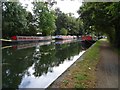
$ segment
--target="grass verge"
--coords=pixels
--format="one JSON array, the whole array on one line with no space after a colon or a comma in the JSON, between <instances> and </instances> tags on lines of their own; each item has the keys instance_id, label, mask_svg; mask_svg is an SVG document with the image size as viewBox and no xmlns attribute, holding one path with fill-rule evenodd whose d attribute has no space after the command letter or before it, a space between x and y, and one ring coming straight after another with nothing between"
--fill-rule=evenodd
<instances>
[{"instance_id":1,"label":"grass verge","mask_svg":"<svg viewBox=\"0 0 120 90\"><path fill-rule=\"evenodd\" d=\"M95 86L96 78L96 74L95 76L96 72L96 66L99 61L100 56L99 53L100 50L99 49L100 44L102 40L97 41L92 47L91 47L86 51L80 60L77 61L74 67L73 67L69 70L69 74L63 78L65 79L61 80L63 81L59 83L59 87L62 88L94 88ZM82 58L82 62L81 60Z\"/></svg>"}]
</instances>

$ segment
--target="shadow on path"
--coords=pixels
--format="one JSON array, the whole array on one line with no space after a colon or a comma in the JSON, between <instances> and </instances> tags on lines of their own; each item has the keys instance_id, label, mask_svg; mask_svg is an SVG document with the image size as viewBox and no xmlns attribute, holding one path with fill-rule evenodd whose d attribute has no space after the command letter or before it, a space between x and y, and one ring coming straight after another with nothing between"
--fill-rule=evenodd
<instances>
[{"instance_id":1,"label":"shadow on path","mask_svg":"<svg viewBox=\"0 0 120 90\"><path fill-rule=\"evenodd\" d=\"M100 62L98 63L96 77L97 77L97 81L96 88L118 88L118 57L117 53L114 52L106 41L104 41L101 43L100 50Z\"/></svg>"}]
</instances>

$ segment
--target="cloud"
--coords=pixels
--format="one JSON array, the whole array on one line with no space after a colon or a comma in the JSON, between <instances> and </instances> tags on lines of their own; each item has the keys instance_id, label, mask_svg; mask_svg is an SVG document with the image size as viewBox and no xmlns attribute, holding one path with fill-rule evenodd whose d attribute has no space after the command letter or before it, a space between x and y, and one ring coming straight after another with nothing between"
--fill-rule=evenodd
<instances>
[{"instance_id":1,"label":"cloud","mask_svg":"<svg viewBox=\"0 0 120 90\"><path fill-rule=\"evenodd\" d=\"M53 6L53 9L57 8L56 7L60 8L61 11L65 13L74 13L75 18L76 17L80 16L77 14L77 11L82 4L82 1L80 0L56 0L57 2L57 4ZM34 0L20 0L20 1L23 5L24 7L26 3L27 5L28 3L28 7L27 10L32 12L32 7L34 6L30 3Z\"/></svg>"},{"instance_id":2,"label":"cloud","mask_svg":"<svg viewBox=\"0 0 120 90\"><path fill-rule=\"evenodd\" d=\"M79 8L82 4L82 1L76 0L63 0L65 1L58 0L57 3L58 4L54 6L54 8L57 7L59 7L62 12L67 13L74 13L76 17L77 16L78 16L77 12Z\"/></svg>"}]
</instances>

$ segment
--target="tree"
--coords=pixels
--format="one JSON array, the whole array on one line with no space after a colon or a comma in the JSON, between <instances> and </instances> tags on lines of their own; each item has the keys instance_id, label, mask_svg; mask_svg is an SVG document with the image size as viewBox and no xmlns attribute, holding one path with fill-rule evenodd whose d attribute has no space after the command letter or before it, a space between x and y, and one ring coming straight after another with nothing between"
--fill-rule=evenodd
<instances>
[{"instance_id":1,"label":"tree","mask_svg":"<svg viewBox=\"0 0 120 90\"><path fill-rule=\"evenodd\" d=\"M27 26L27 18L26 20L27 13L25 9L23 8L19 2L3 2L2 5L3 5L2 12L2 30L3 28L2 32L3 38L12 37L10 36L17 35L23 35L25 31L26 31L28 27Z\"/></svg>"},{"instance_id":2,"label":"tree","mask_svg":"<svg viewBox=\"0 0 120 90\"><path fill-rule=\"evenodd\" d=\"M62 28L60 32L61 35L67 35L67 30L64 28Z\"/></svg>"},{"instance_id":3,"label":"tree","mask_svg":"<svg viewBox=\"0 0 120 90\"><path fill-rule=\"evenodd\" d=\"M68 17L67 19L68 16L60 11L58 10L60 9L56 9L59 11L55 13L57 14L56 23L55 21L57 29L55 33L57 35L59 35L61 31L59 31L63 28L67 29L67 24L68 26L67 21L68 23Z\"/></svg>"},{"instance_id":4,"label":"tree","mask_svg":"<svg viewBox=\"0 0 120 90\"><path fill-rule=\"evenodd\" d=\"M120 2L118 3L112 3L114 2L108 3L109 2L105 3L107 2L102 2L98 3L84 3L82 7L79 8L81 9L77 12L80 14L80 17L83 21L84 26L85 30L88 30L89 32L90 28L90 27L94 27L94 30L98 32L101 32L107 34L109 39L111 43L115 45L116 47L120 47L120 29L119 31L120 25Z\"/></svg>"},{"instance_id":5,"label":"tree","mask_svg":"<svg viewBox=\"0 0 120 90\"><path fill-rule=\"evenodd\" d=\"M34 19L36 19L36 23L38 28L38 32L42 32L43 35L52 35L54 32L56 27L55 24L55 18L53 13L51 13L53 12L48 9L48 5L46 3L42 2L33 2L34 7L33 10L36 18Z\"/></svg>"},{"instance_id":6,"label":"tree","mask_svg":"<svg viewBox=\"0 0 120 90\"><path fill-rule=\"evenodd\" d=\"M35 20L31 12L28 11L27 14L27 18L26 16L27 21L27 25L28 27L25 33L23 34L27 35L32 36L37 34L37 31L36 26L34 22Z\"/></svg>"},{"instance_id":7,"label":"tree","mask_svg":"<svg viewBox=\"0 0 120 90\"><path fill-rule=\"evenodd\" d=\"M56 20L56 24L57 30L55 32L56 36L57 35L61 34L62 27L63 28L67 30L67 34L70 35L78 35L79 33L79 29L80 31L79 27L80 29L79 25L80 27L79 23L80 25L79 20L75 19L77 18L71 17L73 16L69 13L70 14L66 14L61 11L60 10L58 7L56 10L55 8L56 16L57 16Z\"/></svg>"}]
</instances>

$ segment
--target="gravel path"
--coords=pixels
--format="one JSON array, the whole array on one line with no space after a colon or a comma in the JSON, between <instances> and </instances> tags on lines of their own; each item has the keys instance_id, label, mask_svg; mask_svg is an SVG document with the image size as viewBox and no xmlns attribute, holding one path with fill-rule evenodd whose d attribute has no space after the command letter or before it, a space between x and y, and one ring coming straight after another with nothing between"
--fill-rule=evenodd
<instances>
[{"instance_id":1,"label":"gravel path","mask_svg":"<svg viewBox=\"0 0 120 90\"><path fill-rule=\"evenodd\" d=\"M96 88L118 88L118 55L112 50L107 42L103 41L100 47L100 56L101 54L100 62L98 63L96 75L97 75L97 81Z\"/></svg>"}]
</instances>

